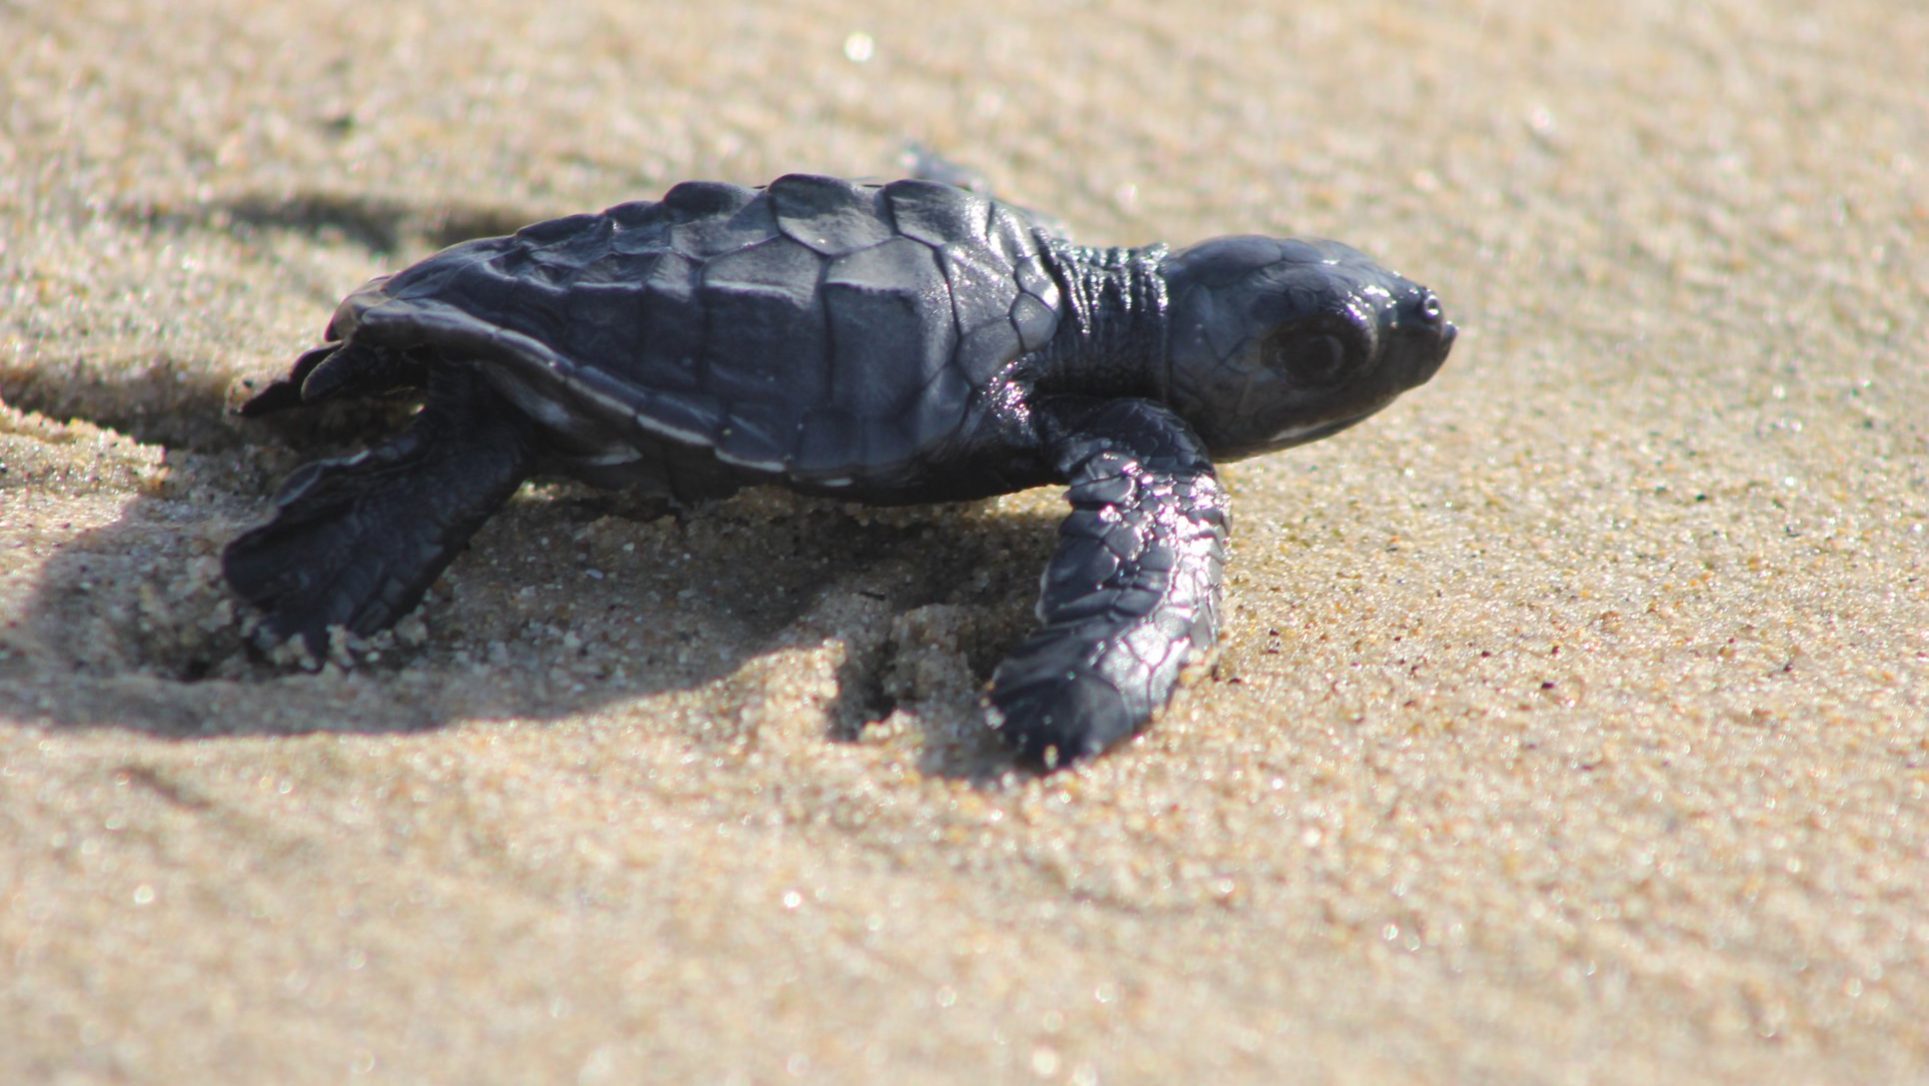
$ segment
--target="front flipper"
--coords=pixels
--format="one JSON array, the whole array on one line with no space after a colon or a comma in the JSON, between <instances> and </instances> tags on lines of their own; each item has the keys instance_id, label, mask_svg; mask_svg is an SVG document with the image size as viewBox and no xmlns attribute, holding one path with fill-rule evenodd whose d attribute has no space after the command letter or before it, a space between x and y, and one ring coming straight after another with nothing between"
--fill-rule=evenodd
<instances>
[{"instance_id":1,"label":"front flipper","mask_svg":"<svg viewBox=\"0 0 1929 1086\"><path fill-rule=\"evenodd\" d=\"M427 404L405 432L358 455L308 464L291 475L278 493L273 520L234 539L223 554L223 573L236 592L262 612L264 639L276 643L298 636L317 657L325 654L331 625L365 636L389 626L411 610L467 540L531 473L536 452L529 421L468 370L445 365L432 378Z\"/></svg>"},{"instance_id":2,"label":"front flipper","mask_svg":"<svg viewBox=\"0 0 1929 1086\"><path fill-rule=\"evenodd\" d=\"M1070 486L1067 495L1074 511L1061 527L1059 544L1043 578L1038 612L1042 625L995 669L989 692L993 723L1023 756L1053 768L1099 752L1136 732L1168 700L1185 659L1215 642L1227 520L1225 499L1201 440L1170 410L1147 400L1048 402L1038 410L1049 454Z\"/></svg>"},{"instance_id":3,"label":"front flipper","mask_svg":"<svg viewBox=\"0 0 1929 1086\"><path fill-rule=\"evenodd\" d=\"M989 179L983 172L955 161L921 142L911 141L905 145L900 155L900 162L909 177L951 185L1000 202L1029 220L1033 226L1054 237L1070 239L1069 227L1057 217L1001 199Z\"/></svg>"}]
</instances>

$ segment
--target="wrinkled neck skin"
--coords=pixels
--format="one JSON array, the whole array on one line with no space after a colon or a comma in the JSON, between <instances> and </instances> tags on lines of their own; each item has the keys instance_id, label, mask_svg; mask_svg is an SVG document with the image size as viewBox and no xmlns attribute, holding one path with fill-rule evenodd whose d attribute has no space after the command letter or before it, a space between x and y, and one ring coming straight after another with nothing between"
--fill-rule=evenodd
<instances>
[{"instance_id":1,"label":"wrinkled neck skin","mask_svg":"<svg viewBox=\"0 0 1929 1086\"><path fill-rule=\"evenodd\" d=\"M1164 402L1166 390L1165 364L1169 300L1166 282L1159 268L1169 251L1165 245L1102 248L1074 245L1058 237L1040 237L1045 264L1058 282L1063 300L1059 326L1051 343L1042 350L1036 388L1040 393L1087 395L1109 398L1141 396Z\"/></svg>"}]
</instances>

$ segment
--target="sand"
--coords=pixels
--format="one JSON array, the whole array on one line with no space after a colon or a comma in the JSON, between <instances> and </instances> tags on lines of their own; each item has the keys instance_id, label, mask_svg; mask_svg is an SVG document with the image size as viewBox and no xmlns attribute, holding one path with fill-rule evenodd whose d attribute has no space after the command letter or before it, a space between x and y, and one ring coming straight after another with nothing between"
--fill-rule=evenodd
<instances>
[{"instance_id":1,"label":"sand","mask_svg":"<svg viewBox=\"0 0 1929 1086\"><path fill-rule=\"evenodd\" d=\"M0 1082L1929 1082L1929 306L1929 10L1917 2L1509 4L823 4L46 2L0 4L0 1002ZM925 141L1099 243L1257 231L1342 237L1437 288L1465 332L1443 374L1366 425L1320 445L1226 467L1236 529L1225 646L1142 739L1069 774L1018 773L977 723L977 685L1019 635L1062 502L1054 491L889 515L759 493L675 518L572 486L531 487L488 527L393 640L349 666L289 675L247 655L213 558L293 466L381 431L376 413L270 428L227 418L238 381L271 377L314 340L342 292L448 242L709 177L755 183L794 169L891 176L909 139Z\"/></svg>"}]
</instances>

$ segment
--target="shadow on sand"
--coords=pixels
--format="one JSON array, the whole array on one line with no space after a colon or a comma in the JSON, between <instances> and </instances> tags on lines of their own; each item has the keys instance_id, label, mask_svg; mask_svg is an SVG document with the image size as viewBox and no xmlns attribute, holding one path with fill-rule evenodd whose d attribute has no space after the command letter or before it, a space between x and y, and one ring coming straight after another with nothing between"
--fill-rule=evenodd
<instances>
[{"instance_id":1,"label":"shadow on sand","mask_svg":"<svg viewBox=\"0 0 1929 1086\"><path fill-rule=\"evenodd\" d=\"M698 712L667 713L662 725L707 748L751 741L761 707L821 713L826 742L851 741L898 708L923 735L921 769L939 775L985 779L1011 769L1012 759L984 727L976 696L995 662L1027 629L1036 580L1055 538L1052 517L998 513L982 505L873 511L760 490L670 517L659 504L564 483L530 486L489 522L400 631L316 671L271 662L244 640L244 610L219 580L219 548L265 511L279 478L301 461L362 445L372 432L342 443L342 427L279 429L249 423L229 438L167 449L165 480L136 490L112 523L66 537L41 568L29 597L0 630L0 705L11 720L56 726L126 728L177 739L341 732L411 732L475 719L556 719L664 694L716 686ZM813 709L788 691L798 666L830 668L835 696ZM221 412L226 398L208 390L190 410ZM25 490L0 478L0 501L22 499Z\"/></svg>"}]
</instances>

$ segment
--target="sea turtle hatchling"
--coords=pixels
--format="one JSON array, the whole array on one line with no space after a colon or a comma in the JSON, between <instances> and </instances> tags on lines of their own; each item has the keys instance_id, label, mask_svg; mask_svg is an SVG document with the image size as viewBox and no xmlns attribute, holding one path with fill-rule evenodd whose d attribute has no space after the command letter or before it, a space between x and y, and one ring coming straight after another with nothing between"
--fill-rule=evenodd
<instances>
[{"instance_id":1,"label":"sea turtle hatchling","mask_svg":"<svg viewBox=\"0 0 1929 1086\"><path fill-rule=\"evenodd\" d=\"M324 651L332 625L367 636L405 616L473 533L530 476L557 473L604 486L643 487L684 503L763 483L845 500L891 504L969 499L1062 482L1072 509L1042 580L1037 629L994 669L987 717L1021 755L1051 767L1093 754L1136 732L1169 697L1185 659L1215 641L1228 515L1212 464L1316 440L1353 425L1435 374L1456 338L1435 294L1335 242L1232 235L1182 249L1078 247L1015 206L923 178L878 185L792 174L761 188L703 182L680 183L655 202L633 202L456 245L347 295L318 346L240 409L248 417L336 398L422 388L426 404L405 431L357 455L304 465L282 485L271 520L233 540L223 555L226 580L261 613L260 636Z\"/></svg>"}]
</instances>

